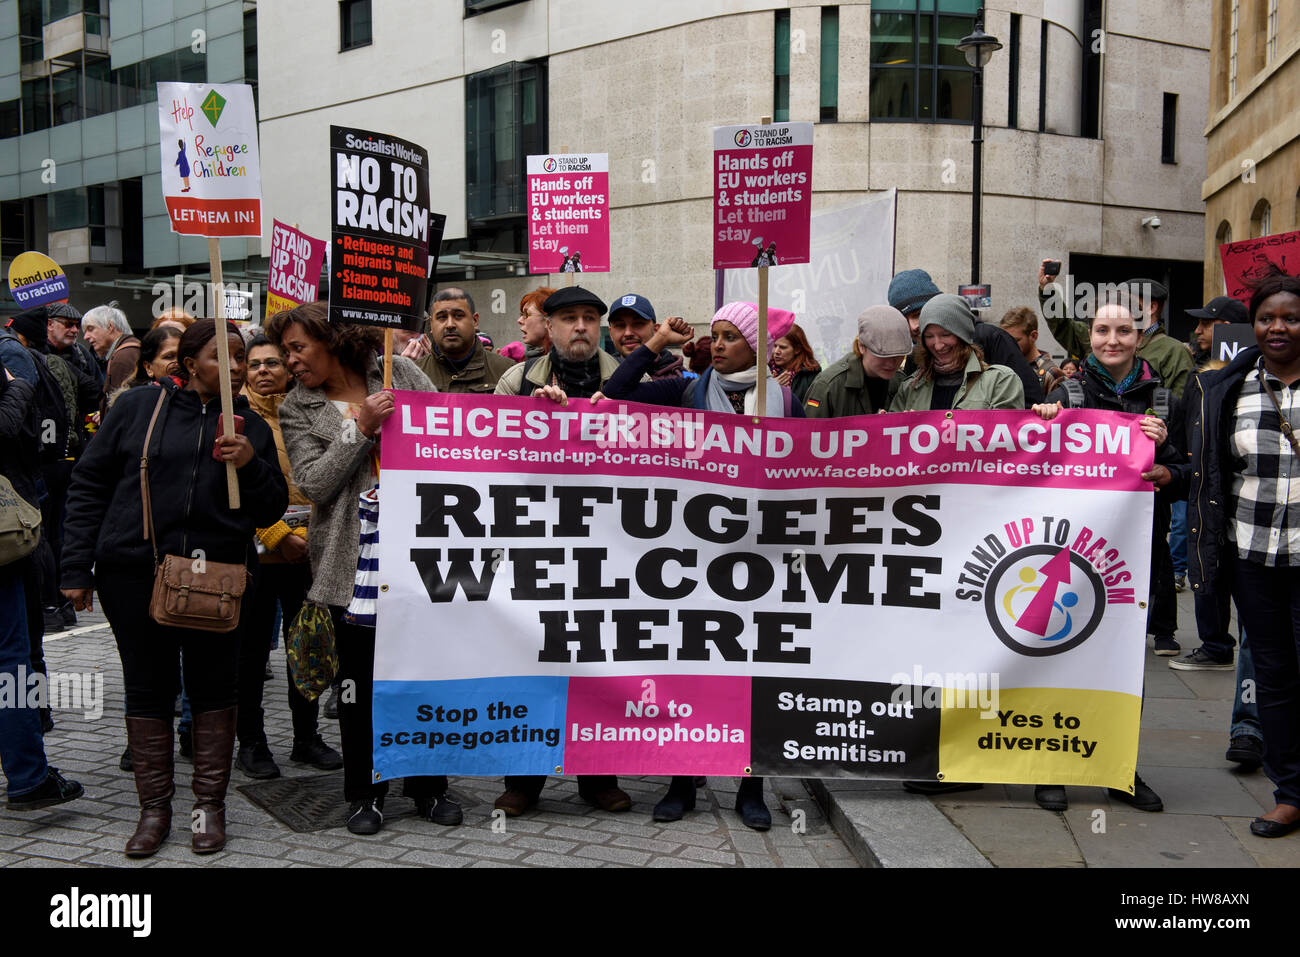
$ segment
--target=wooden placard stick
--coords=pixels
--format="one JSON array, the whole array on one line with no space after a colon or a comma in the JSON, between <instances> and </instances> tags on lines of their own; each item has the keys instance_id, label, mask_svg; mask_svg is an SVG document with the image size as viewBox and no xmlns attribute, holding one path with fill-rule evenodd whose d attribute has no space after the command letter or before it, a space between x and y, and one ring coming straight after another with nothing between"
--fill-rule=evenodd
<instances>
[{"instance_id":1,"label":"wooden placard stick","mask_svg":"<svg viewBox=\"0 0 1300 957\"><path fill-rule=\"evenodd\" d=\"M384 333L384 349L383 388L387 390L392 388L392 375L394 340L394 333L392 328L385 328Z\"/></svg>"},{"instance_id":2,"label":"wooden placard stick","mask_svg":"<svg viewBox=\"0 0 1300 957\"><path fill-rule=\"evenodd\" d=\"M223 436L234 437L233 389L230 374L230 350L226 320L224 314L224 288L222 266L218 237L208 237L208 245L213 303L220 374L220 397L222 414ZM229 507L234 511L241 507L240 496L236 466L231 462L226 462Z\"/></svg>"},{"instance_id":3,"label":"wooden placard stick","mask_svg":"<svg viewBox=\"0 0 1300 957\"><path fill-rule=\"evenodd\" d=\"M756 364L757 370L755 414L761 416L766 414L767 348L768 308L768 268L761 265L758 269L758 327ZM772 121L771 116L763 116L760 121L760 125L769 125Z\"/></svg>"}]
</instances>

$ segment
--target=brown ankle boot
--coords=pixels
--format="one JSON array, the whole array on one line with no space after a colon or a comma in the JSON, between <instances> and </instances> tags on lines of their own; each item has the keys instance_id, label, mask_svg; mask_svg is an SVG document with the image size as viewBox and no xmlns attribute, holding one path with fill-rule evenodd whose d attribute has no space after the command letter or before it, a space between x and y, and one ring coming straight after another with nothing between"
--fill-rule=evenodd
<instances>
[{"instance_id":1,"label":"brown ankle boot","mask_svg":"<svg viewBox=\"0 0 1300 957\"><path fill-rule=\"evenodd\" d=\"M192 821L192 848L195 853L203 854L221 851L226 843L225 816L225 798L230 778L235 735L237 707L231 707L223 710L195 713L193 717L193 765L192 789L196 799Z\"/></svg>"},{"instance_id":2,"label":"brown ankle boot","mask_svg":"<svg viewBox=\"0 0 1300 957\"><path fill-rule=\"evenodd\" d=\"M133 770L141 810L137 829L125 846L126 855L132 857L149 857L158 850L170 831L172 818L171 801L174 791L173 775L172 724L170 719L126 717L128 740L133 759Z\"/></svg>"}]
</instances>

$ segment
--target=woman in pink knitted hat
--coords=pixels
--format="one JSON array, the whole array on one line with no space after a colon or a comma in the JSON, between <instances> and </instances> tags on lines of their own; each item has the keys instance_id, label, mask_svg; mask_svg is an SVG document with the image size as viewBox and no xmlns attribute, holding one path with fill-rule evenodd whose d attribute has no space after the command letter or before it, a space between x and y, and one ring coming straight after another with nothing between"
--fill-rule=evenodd
<instances>
[{"instance_id":1,"label":"woman in pink knitted hat","mask_svg":"<svg viewBox=\"0 0 1300 957\"><path fill-rule=\"evenodd\" d=\"M603 393L604 397L726 413L758 414L777 417L805 417L801 403L794 399L791 391L768 373L764 410L757 410L757 363L758 309L753 303L732 302L718 310L711 323L712 363L697 379L671 378L641 382L663 348L689 343L694 334L691 326L678 316L659 324L649 340L626 358L606 384ZM785 310L769 309L768 342L775 342L788 334L794 323L794 314Z\"/></svg>"},{"instance_id":2,"label":"woman in pink knitted hat","mask_svg":"<svg viewBox=\"0 0 1300 957\"><path fill-rule=\"evenodd\" d=\"M711 322L712 364L696 379L668 378L641 382L662 349L691 341L693 330L685 320L675 316L659 324L651 338L626 358L605 386L604 397L725 413L761 414L779 417L805 417L801 403L794 400L790 389L768 375L764 411L757 411L757 375L758 309L753 303L732 302L719 309ZM763 798L763 778L749 777L741 779L735 807L746 825L756 830L768 830L772 818ZM673 776L668 792L655 807L652 819L662 822L678 820L695 807L696 785L693 775ZM768 337L772 343L787 335L794 324L794 314L784 310L769 309Z\"/></svg>"}]
</instances>

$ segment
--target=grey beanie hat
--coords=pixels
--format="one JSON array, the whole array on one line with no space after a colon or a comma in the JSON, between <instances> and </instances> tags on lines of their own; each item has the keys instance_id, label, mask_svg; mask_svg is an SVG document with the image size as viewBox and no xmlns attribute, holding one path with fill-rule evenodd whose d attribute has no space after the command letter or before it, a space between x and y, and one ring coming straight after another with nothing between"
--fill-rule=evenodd
<instances>
[{"instance_id":1,"label":"grey beanie hat","mask_svg":"<svg viewBox=\"0 0 1300 957\"><path fill-rule=\"evenodd\" d=\"M969 345L973 343L975 335L975 317L965 299L953 294L941 294L929 300L922 309L919 320L919 334L923 340L924 334L928 325L938 325Z\"/></svg>"}]
</instances>

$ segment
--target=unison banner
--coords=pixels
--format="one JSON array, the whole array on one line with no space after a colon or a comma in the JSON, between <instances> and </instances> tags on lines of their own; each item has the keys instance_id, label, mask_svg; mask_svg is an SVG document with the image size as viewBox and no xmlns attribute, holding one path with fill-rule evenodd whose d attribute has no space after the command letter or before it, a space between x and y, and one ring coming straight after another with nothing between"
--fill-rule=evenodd
<instances>
[{"instance_id":1,"label":"unison banner","mask_svg":"<svg viewBox=\"0 0 1300 957\"><path fill-rule=\"evenodd\" d=\"M1024 412L937 412L811 421L714 414L608 401L561 406L541 400L397 392L398 406L383 432L373 764L378 779L437 773L482 775L559 773L756 774L1129 786L1134 777L1141 698L1152 493L1139 477L1154 452L1131 415L1067 410L1050 423Z\"/></svg>"}]
</instances>

